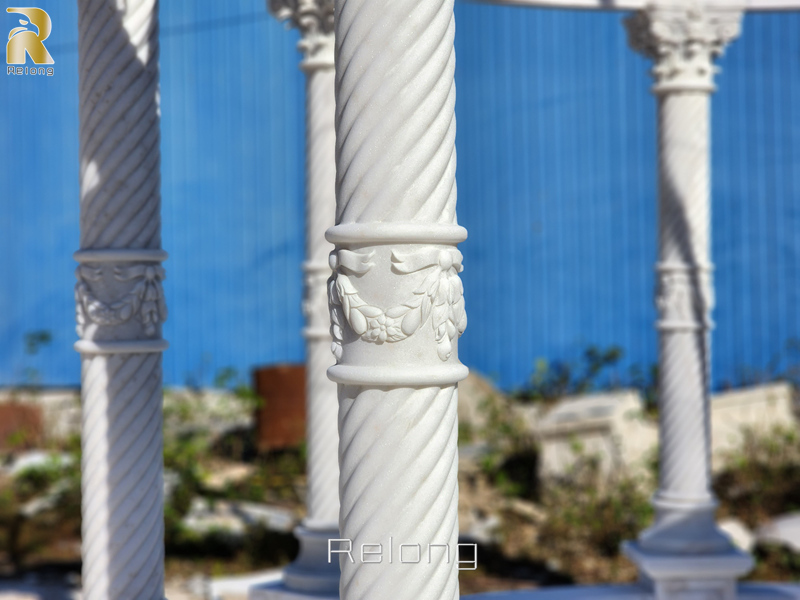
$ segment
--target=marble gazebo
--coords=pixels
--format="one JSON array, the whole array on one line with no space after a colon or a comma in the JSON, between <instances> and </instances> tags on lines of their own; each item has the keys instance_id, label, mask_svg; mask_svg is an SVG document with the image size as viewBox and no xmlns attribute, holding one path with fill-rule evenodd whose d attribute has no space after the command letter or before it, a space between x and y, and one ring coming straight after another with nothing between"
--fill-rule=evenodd
<instances>
[{"instance_id":1,"label":"marble gazebo","mask_svg":"<svg viewBox=\"0 0 800 600\"><path fill-rule=\"evenodd\" d=\"M456 218L454 0L268 0L269 11L300 29L307 94L306 287L309 485L307 517L297 532L301 554L284 572L282 582L252 587L251 599L340 598L344 600L448 600L458 598L457 385L468 373L458 359L458 340L467 324L461 280L462 256L456 246L468 237ZM164 598L161 393L162 322L166 319L160 229L159 79L158 0L79 0L81 246L75 291L82 363L83 443L83 597L87 600ZM587 0L503 0L514 5L633 11L624 20L632 48L653 60L654 94L658 103L659 225L656 302L659 312L660 475L654 524L623 548L642 574L637 585L488 594L483 599L613 598L706 599L800 598L800 587L736 583L753 565L752 557L736 549L715 524L715 500L710 489L708 355L714 298L710 252L709 111L716 70L714 59L738 36L745 11L800 9L797 0L695 1Z\"/></svg>"}]
</instances>

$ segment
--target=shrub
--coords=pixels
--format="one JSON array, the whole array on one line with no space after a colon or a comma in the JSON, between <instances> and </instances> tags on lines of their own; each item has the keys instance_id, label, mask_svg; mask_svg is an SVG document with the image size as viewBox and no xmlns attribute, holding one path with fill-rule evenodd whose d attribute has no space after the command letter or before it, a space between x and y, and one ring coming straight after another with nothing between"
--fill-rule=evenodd
<instances>
[{"instance_id":1,"label":"shrub","mask_svg":"<svg viewBox=\"0 0 800 600\"><path fill-rule=\"evenodd\" d=\"M735 516L751 527L756 527L778 514L800 509L800 488L797 484L800 479L800 437L794 429L777 427L768 433L758 433L751 430L744 430L744 442L740 449L729 453L727 457L727 468L714 478L714 490L721 504L720 516Z\"/></svg>"}]
</instances>

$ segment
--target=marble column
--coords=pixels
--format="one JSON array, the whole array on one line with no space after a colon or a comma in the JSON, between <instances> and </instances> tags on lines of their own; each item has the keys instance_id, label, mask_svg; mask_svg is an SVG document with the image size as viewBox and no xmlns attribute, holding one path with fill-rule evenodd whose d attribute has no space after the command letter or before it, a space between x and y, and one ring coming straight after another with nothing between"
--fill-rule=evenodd
<instances>
[{"instance_id":1,"label":"marble column","mask_svg":"<svg viewBox=\"0 0 800 600\"><path fill-rule=\"evenodd\" d=\"M83 599L88 600L162 600L164 583L162 416L162 352L167 346L160 332L167 314L162 286L166 254L161 248L160 199L160 139L158 0L78 0L80 100L80 249L74 256L79 263L75 296L82 369L82 515Z\"/></svg>"},{"instance_id":2,"label":"marble column","mask_svg":"<svg viewBox=\"0 0 800 600\"><path fill-rule=\"evenodd\" d=\"M468 375L457 356L458 339L467 325L461 281L462 257L456 245L466 239L466 230L456 224L455 70L453 0L336 0L336 97L337 195L336 224L326 236L336 247L330 261L334 272L329 291L336 363L328 372L339 385L340 539L338 546L341 569L340 597L344 600L455 600L458 596L457 383Z\"/></svg>"},{"instance_id":3,"label":"marble column","mask_svg":"<svg viewBox=\"0 0 800 600\"><path fill-rule=\"evenodd\" d=\"M284 570L282 584L257 587L250 591L251 600L272 600L312 597L338 597L339 575L338 560L327 561L328 540L338 538L339 479L337 418L338 404L336 384L327 378L327 370L332 364L330 322L327 297L327 281L332 274L327 259L333 247L325 238L325 231L334 224L335 204L335 129L333 0L270 0L267 5L274 17L287 21L299 30L302 36L298 46L303 55L300 67L306 78L306 246L304 315L307 323L303 333L306 341L306 428L308 488L306 504L307 516L295 533L301 545L299 557Z\"/></svg>"},{"instance_id":4,"label":"marble column","mask_svg":"<svg viewBox=\"0 0 800 600\"><path fill-rule=\"evenodd\" d=\"M735 578L749 571L753 559L734 549L729 539L715 525L715 510L717 505L711 487L710 464L710 407L709 386L711 313L714 301L710 252L710 95L714 91L713 76L717 69L712 62L739 33L741 9L704 7L700 5L675 3L641 10L626 20L631 46L655 61L653 90L658 102L659 218L659 261L656 266L659 345L659 486L653 501L656 515L654 524L640 535L639 540L626 546L626 553L637 563L644 579L653 583L657 598L735 598Z\"/></svg>"}]
</instances>

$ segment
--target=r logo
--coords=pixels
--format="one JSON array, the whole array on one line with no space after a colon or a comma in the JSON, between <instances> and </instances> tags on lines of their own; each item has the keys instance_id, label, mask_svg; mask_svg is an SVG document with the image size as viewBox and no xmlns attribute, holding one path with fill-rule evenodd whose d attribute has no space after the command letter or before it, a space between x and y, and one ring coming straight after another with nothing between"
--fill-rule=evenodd
<instances>
[{"instance_id":1,"label":"r logo","mask_svg":"<svg viewBox=\"0 0 800 600\"><path fill-rule=\"evenodd\" d=\"M26 51L35 64L54 64L54 61L42 42L49 37L51 30L51 21L49 16L43 9L28 7L19 8L11 7L6 10L10 13L17 13L25 16L29 20L19 19L20 24L24 27L16 27L10 31L7 46L7 64L26 64ZM38 33L25 27L29 23L38 28Z\"/></svg>"}]
</instances>

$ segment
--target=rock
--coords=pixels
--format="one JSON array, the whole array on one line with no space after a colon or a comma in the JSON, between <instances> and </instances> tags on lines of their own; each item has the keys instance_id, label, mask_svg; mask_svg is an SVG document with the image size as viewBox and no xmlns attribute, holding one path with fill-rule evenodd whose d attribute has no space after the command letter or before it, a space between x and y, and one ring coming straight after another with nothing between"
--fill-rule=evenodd
<instances>
[{"instance_id":1,"label":"rock","mask_svg":"<svg viewBox=\"0 0 800 600\"><path fill-rule=\"evenodd\" d=\"M173 492L180 483L180 475L175 471L165 468L163 472L163 489L164 503L167 504L170 502Z\"/></svg>"},{"instance_id":2,"label":"rock","mask_svg":"<svg viewBox=\"0 0 800 600\"><path fill-rule=\"evenodd\" d=\"M466 540L484 545L494 545L499 543L500 539L499 532L502 522L498 515L476 513L473 517L472 521L469 527L460 531L460 539Z\"/></svg>"},{"instance_id":3,"label":"rock","mask_svg":"<svg viewBox=\"0 0 800 600\"><path fill-rule=\"evenodd\" d=\"M199 431L211 433L212 438L218 438L232 431L251 428L254 422L252 406L227 390L212 389L168 388L164 394L164 428L166 433L185 434Z\"/></svg>"},{"instance_id":4,"label":"rock","mask_svg":"<svg viewBox=\"0 0 800 600\"><path fill-rule=\"evenodd\" d=\"M53 484L45 494L34 498L22 505L19 510L19 514L27 518L31 518L39 514L56 508L61 502L64 495L70 488L70 484L67 480L63 479Z\"/></svg>"},{"instance_id":5,"label":"rock","mask_svg":"<svg viewBox=\"0 0 800 600\"><path fill-rule=\"evenodd\" d=\"M547 520L547 515L543 508L531 502L523 500L519 498L511 498L506 500L504 507L505 510L517 516L523 517L532 523L539 525L543 523Z\"/></svg>"},{"instance_id":6,"label":"rock","mask_svg":"<svg viewBox=\"0 0 800 600\"><path fill-rule=\"evenodd\" d=\"M209 490L214 491L223 491L229 486L241 482L252 476L256 469L255 465L243 463L219 463L215 464L211 472L203 481L203 486Z\"/></svg>"},{"instance_id":7,"label":"rock","mask_svg":"<svg viewBox=\"0 0 800 600\"><path fill-rule=\"evenodd\" d=\"M246 524L243 519L232 511L230 502L224 501L216 501L212 504L204 498L196 497L192 499L188 513L183 520L183 525L188 529L199 534L205 534L213 532L226 533L238 538L244 535L246 528Z\"/></svg>"},{"instance_id":8,"label":"rock","mask_svg":"<svg viewBox=\"0 0 800 600\"><path fill-rule=\"evenodd\" d=\"M792 409L793 400L791 386L786 383L776 383L723 393L712 396L711 403L712 463L712 471L718 472L725 467L725 459L731 452L741 447L744 438L742 429L749 429L762 434L769 433L775 426L794 428L798 425Z\"/></svg>"},{"instance_id":9,"label":"rock","mask_svg":"<svg viewBox=\"0 0 800 600\"><path fill-rule=\"evenodd\" d=\"M70 455L63 453L56 454L40 450L33 450L27 452L16 454L11 463L4 469L10 476L17 476L25 470L46 468L51 466L64 467L70 465L73 460Z\"/></svg>"},{"instance_id":10,"label":"rock","mask_svg":"<svg viewBox=\"0 0 800 600\"><path fill-rule=\"evenodd\" d=\"M291 532L298 523L297 518L293 511L279 507L249 502L234 502L234 511L244 519L247 525L261 525L273 531L286 532Z\"/></svg>"},{"instance_id":11,"label":"rock","mask_svg":"<svg viewBox=\"0 0 800 600\"><path fill-rule=\"evenodd\" d=\"M742 521L734 518L720 520L718 524L719 529L729 536L734 545L747 552L751 551L755 544L756 537L747 527Z\"/></svg>"},{"instance_id":12,"label":"rock","mask_svg":"<svg viewBox=\"0 0 800 600\"><path fill-rule=\"evenodd\" d=\"M800 511L779 516L758 528L755 535L756 541L765 543L778 544L786 547L795 552L800 553Z\"/></svg>"},{"instance_id":13,"label":"rock","mask_svg":"<svg viewBox=\"0 0 800 600\"><path fill-rule=\"evenodd\" d=\"M607 474L624 470L631 474L647 474L646 463L656 449L658 438L658 429L655 421L645 418L641 398L636 390L623 390L611 393L564 398L542 417L534 416L529 419L541 445L540 472L541 477L562 477L568 474L578 456L598 456L601 473ZM785 383L778 383L714 395L711 400L712 470L717 473L724 468L726 457L741 446L744 440L743 429L749 429L764 435L776 426L796 428L798 424L792 410L792 387Z\"/></svg>"},{"instance_id":14,"label":"rock","mask_svg":"<svg viewBox=\"0 0 800 600\"><path fill-rule=\"evenodd\" d=\"M622 390L612 393L563 398L539 421L536 432L541 445L540 477L565 477L579 458L597 456L600 472L607 475L613 473L646 474L646 460L657 442L657 425L644 417L642 399L636 390Z\"/></svg>"},{"instance_id":15,"label":"rock","mask_svg":"<svg viewBox=\"0 0 800 600\"><path fill-rule=\"evenodd\" d=\"M290 532L297 525L298 520L292 511L284 508L248 502L222 501L222 500L211 502L203 497L196 497L192 499L189 511L183 521L184 526L193 531L200 534L205 534L213 531L228 534L234 538L242 537L249 526L261 525L273 531Z\"/></svg>"}]
</instances>

